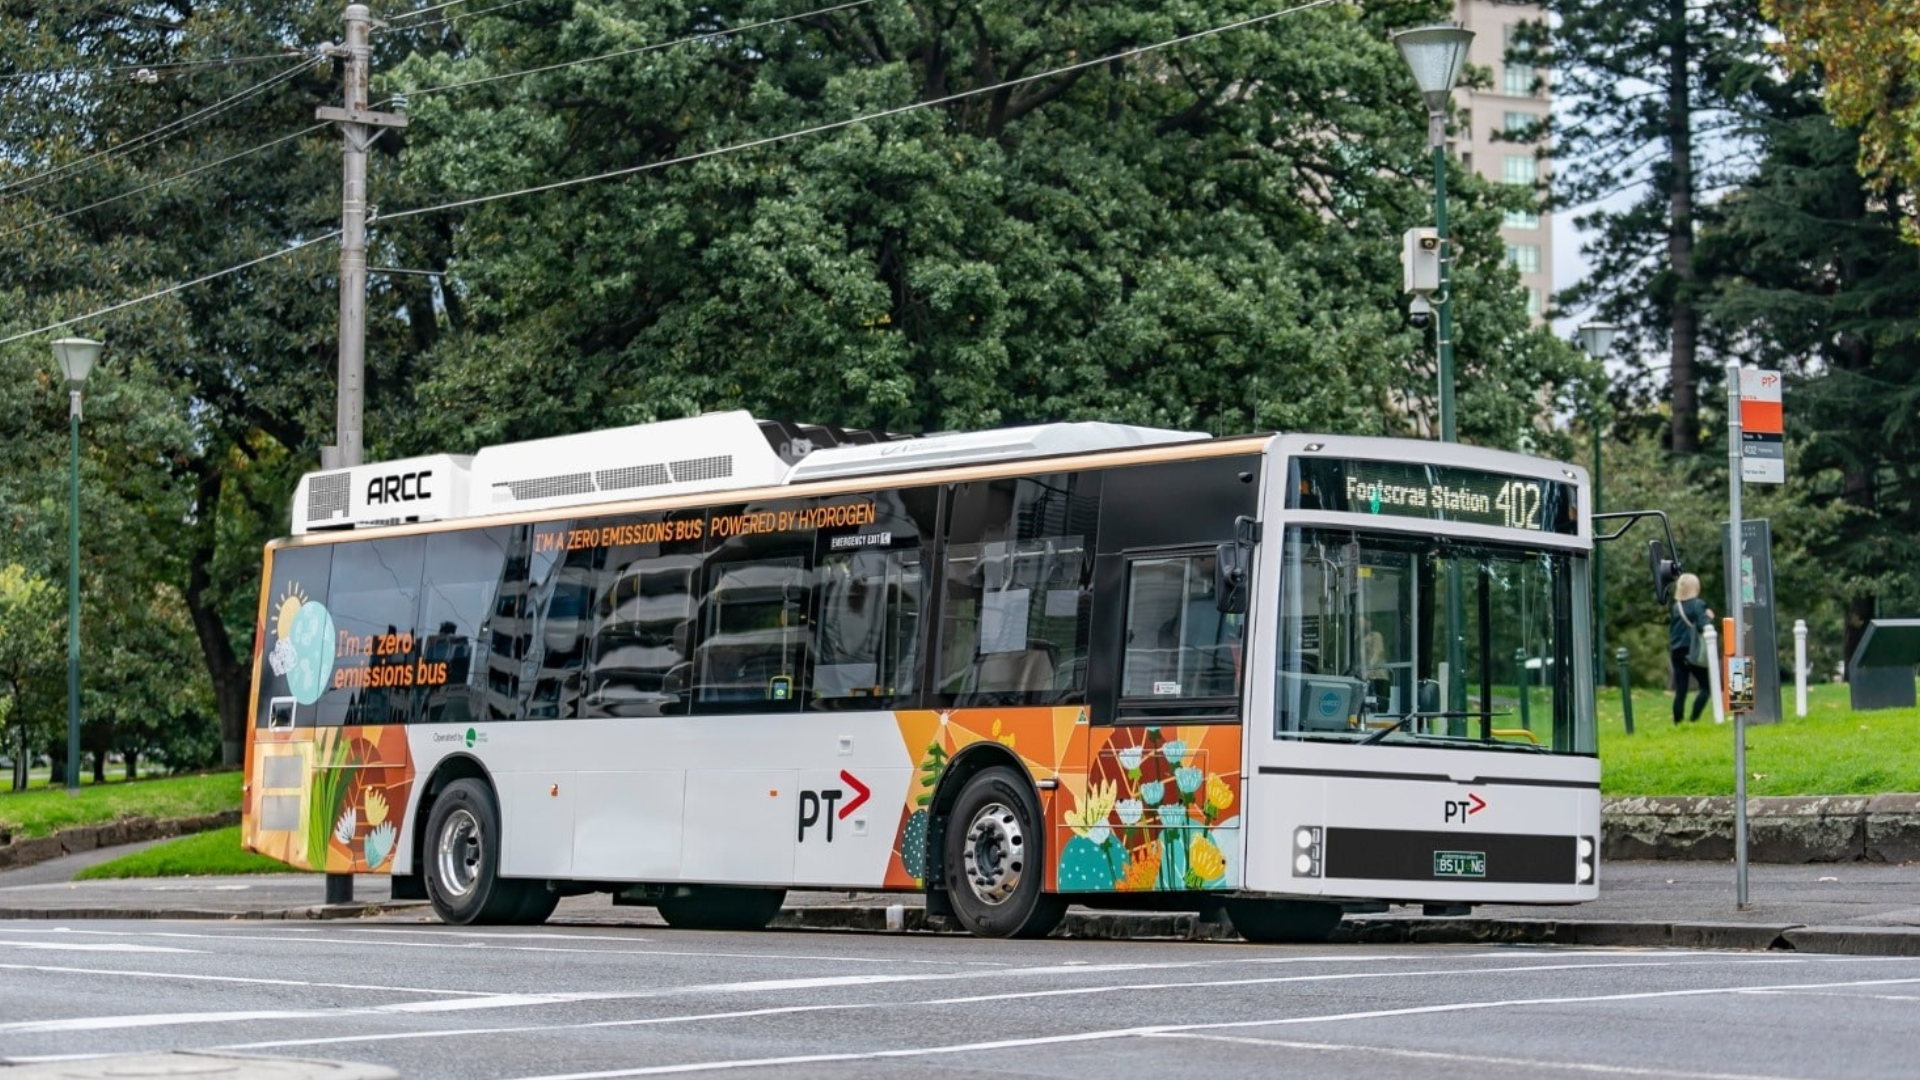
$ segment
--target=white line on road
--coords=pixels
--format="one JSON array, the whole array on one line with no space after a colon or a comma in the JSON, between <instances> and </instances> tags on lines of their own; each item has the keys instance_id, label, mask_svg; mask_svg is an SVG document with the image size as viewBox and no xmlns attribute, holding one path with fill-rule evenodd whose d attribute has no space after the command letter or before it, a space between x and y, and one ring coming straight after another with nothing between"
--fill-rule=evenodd
<instances>
[{"instance_id":1,"label":"white line on road","mask_svg":"<svg viewBox=\"0 0 1920 1080\"><path fill-rule=\"evenodd\" d=\"M0 947L29 950L138 953L188 954L202 952L193 949L120 943L59 942L25 942L0 940Z\"/></svg>"},{"instance_id":2,"label":"white line on road","mask_svg":"<svg viewBox=\"0 0 1920 1080\"><path fill-rule=\"evenodd\" d=\"M1186 989L1208 989L1264 985L1410 977L1455 977L1469 973L1498 973L1655 967L1765 963L1786 964L1807 962L1793 957L1730 961L1724 957L1676 963L1657 961L1571 965L1518 965L1513 967L1360 973L1337 973L1169 983L1130 983L932 999L814 1004L680 1016L654 1017L450 1031L444 1030L291 1039L216 1046L220 1050L282 1049L295 1047L434 1038L551 1033L584 1030L746 1019L780 1014L996 1003L1027 998ZM683 992L672 990L636 995L640 997L665 997Z\"/></svg>"},{"instance_id":3,"label":"white line on road","mask_svg":"<svg viewBox=\"0 0 1920 1080\"><path fill-rule=\"evenodd\" d=\"M0 963L0 969L62 974L103 975L112 977L246 984L284 987L358 990L408 994L491 996L497 992L454 989L344 983L252 977L38 965L10 964Z\"/></svg>"},{"instance_id":4,"label":"white line on road","mask_svg":"<svg viewBox=\"0 0 1920 1080\"><path fill-rule=\"evenodd\" d=\"M1781 1077L1739 1073L1704 1072L1666 1068L1626 1066L1544 1059L1529 1059L1358 1045L1305 1042L1183 1032L1156 1032L1145 1035L1151 1038L1185 1039L1258 1046L1300 1051L1356 1053L1455 1064L1499 1066L1536 1071L1566 1071L1607 1075L1658 1078L1665 1080L1789 1080Z\"/></svg>"},{"instance_id":5,"label":"white line on road","mask_svg":"<svg viewBox=\"0 0 1920 1080\"><path fill-rule=\"evenodd\" d=\"M519 1078L523 1080L611 1080L615 1078L707 1072L833 1062L893 1059L1010 1049L1226 1029L1330 1022L1398 1016L1552 1004L1576 1004L1736 993L1747 988L1705 988L1687 990L1476 1002L1331 1015L1189 1025L1163 1025L1132 1027L1038 1037L940 1046L843 1053L687 1063ZM1820 984L1798 984L1750 989L1789 990L1920 983L1920 978ZM1755 1077L1738 1080L1774 1080Z\"/></svg>"}]
</instances>

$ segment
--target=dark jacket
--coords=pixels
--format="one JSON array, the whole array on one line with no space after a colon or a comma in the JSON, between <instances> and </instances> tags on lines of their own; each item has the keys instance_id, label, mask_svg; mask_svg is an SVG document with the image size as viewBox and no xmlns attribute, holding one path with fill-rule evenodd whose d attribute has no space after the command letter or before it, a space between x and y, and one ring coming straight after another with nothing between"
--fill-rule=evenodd
<instances>
[{"instance_id":1,"label":"dark jacket","mask_svg":"<svg viewBox=\"0 0 1920 1080\"><path fill-rule=\"evenodd\" d=\"M1695 631L1705 629L1708 623L1708 609L1704 600L1698 597L1685 601L1681 601L1668 607L1669 621L1669 651L1689 649L1691 643L1690 638ZM1693 621L1691 629L1677 609L1684 607L1686 619Z\"/></svg>"}]
</instances>

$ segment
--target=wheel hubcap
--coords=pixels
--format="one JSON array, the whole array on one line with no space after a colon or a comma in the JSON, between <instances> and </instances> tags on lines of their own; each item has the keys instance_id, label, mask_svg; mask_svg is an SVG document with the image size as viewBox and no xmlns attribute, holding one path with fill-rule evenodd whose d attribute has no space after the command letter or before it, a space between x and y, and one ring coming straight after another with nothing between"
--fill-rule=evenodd
<instances>
[{"instance_id":1,"label":"wheel hubcap","mask_svg":"<svg viewBox=\"0 0 1920 1080\"><path fill-rule=\"evenodd\" d=\"M1005 902L1015 894L1021 882L1024 868L1024 837L1019 816L1009 807L1000 803L991 803L981 808L968 826L963 858L967 881L974 895L985 903L996 905Z\"/></svg>"},{"instance_id":2,"label":"wheel hubcap","mask_svg":"<svg viewBox=\"0 0 1920 1080\"><path fill-rule=\"evenodd\" d=\"M481 859L481 836L477 819L466 809L457 809L449 815L439 836L437 862L441 881L454 896L464 897L474 888Z\"/></svg>"}]
</instances>

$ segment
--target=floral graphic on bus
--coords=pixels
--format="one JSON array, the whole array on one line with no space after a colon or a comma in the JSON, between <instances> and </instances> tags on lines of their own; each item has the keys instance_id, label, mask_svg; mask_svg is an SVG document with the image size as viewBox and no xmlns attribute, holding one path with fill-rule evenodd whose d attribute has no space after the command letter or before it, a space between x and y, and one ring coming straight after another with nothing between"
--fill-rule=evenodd
<instances>
[{"instance_id":1,"label":"floral graphic on bus","mask_svg":"<svg viewBox=\"0 0 1920 1080\"><path fill-rule=\"evenodd\" d=\"M1233 888L1237 885L1237 868L1231 864L1239 818L1226 816L1237 799L1231 776L1208 771L1208 750L1159 727L1115 729L1112 742L1097 752L1078 805L1061 816L1070 835L1059 855L1058 888L1063 891L1162 891Z\"/></svg>"},{"instance_id":2,"label":"floral graphic on bus","mask_svg":"<svg viewBox=\"0 0 1920 1080\"><path fill-rule=\"evenodd\" d=\"M412 782L412 769L404 728L394 726L321 730L315 740L303 863L311 869L338 873L387 869L395 850L402 814Z\"/></svg>"},{"instance_id":3,"label":"floral graphic on bus","mask_svg":"<svg viewBox=\"0 0 1920 1080\"><path fill-rule=\"evenodd\" d=\"M311 705L317 702L332 677L335 658L335 627L330 613L324 603L308 598L298 583L289 583L283 596L275 606L274 626L277 640L268 656L268 661L274 673L287 679L290 694L301 704Z\"/></svg>"},{"instance_id":4,"label":"floral graphic on bus","mask_svg":"<svg viewBox=\"0 0 1920 1080\"><path fill-rule=\"evenodd\" d=\"M1036 780L1055 780L1058 787L1043 789L1042 804L1048 821L1049 885L1062 892L1167 891L1237 888L1242 877L1239 861L1240 728L1236 726L1098 726L1090 724L1083 709L1072 707L896 713L905 745L920 748L917 781L909 787L885 884L897 888L923 888L927 870L931 804L950 763L977 744L994 743L1017 752L1021 763Z\"/></svg>"}]
</instances>

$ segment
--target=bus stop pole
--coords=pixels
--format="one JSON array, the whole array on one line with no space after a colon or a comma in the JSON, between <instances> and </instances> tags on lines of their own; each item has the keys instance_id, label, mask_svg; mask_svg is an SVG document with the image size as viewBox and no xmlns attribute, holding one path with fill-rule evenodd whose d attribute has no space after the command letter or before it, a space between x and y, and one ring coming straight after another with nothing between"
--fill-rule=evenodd
<instances>
[{"instance_id":1,"label":"bus stop pole","mask_svg":"<svg viewBox=\"0 0 1920 1080\"><path fill-rule=\"evenodd\" d=\"M1729 440L1729 515L1730 565L1727 572L1729 581L1729 613L1733 617L1729 656L1744 657L1744 640L1742 524L1742 478L1741 365L1734 359L1726 364ZM1747 792L1746 777L1745 712L1731 709L1734 723L1736 908L1743 911L1749 907Z\"/></svg>"}]
</instances>

